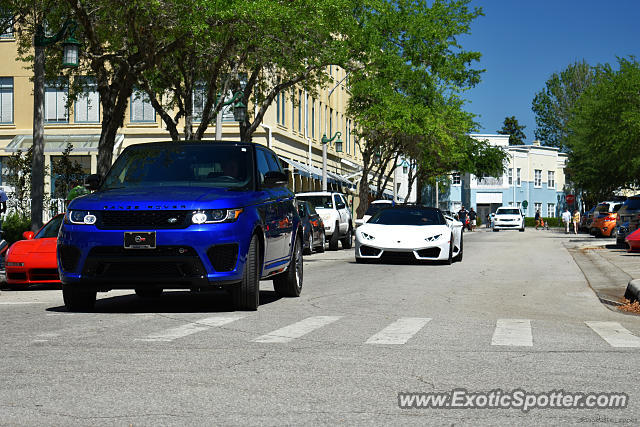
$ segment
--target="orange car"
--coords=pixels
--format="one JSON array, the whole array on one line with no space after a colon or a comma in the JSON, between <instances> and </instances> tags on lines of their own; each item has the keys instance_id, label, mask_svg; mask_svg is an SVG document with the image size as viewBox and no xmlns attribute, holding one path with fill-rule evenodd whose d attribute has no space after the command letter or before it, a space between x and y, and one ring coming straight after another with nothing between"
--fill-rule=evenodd
<instances>
[{"instance_id":1,"label":"orange car","mask_svg":"<svg viewBox=\"0 0 640 427\"><path fill-rule=\"evenodd\" d=\"M590 225L590 233L598 237L611 237L616 226L617 212L623 204L622 202L611 201L613 202L602 202L598 204L594 212L592 221Z\"/></svg>"}]
</instances>

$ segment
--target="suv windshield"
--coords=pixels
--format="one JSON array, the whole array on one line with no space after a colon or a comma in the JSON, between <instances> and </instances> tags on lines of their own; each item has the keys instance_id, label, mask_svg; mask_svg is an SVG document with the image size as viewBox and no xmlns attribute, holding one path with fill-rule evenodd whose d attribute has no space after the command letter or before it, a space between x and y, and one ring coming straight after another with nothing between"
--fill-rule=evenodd
<instances>
[{"instance_id":1,"label":"suv windshield","mask_svg":"<svg viewBox=\"0 0 640 427\"><path fill-rule=\"evenodd\" d=\"M218 145L214 143L184 144L174 143L172 144L148 144L129 147L120 155L105 179L102 189L142 186L205 186L227 188L247 188L253 183L253 165L251 153L248 147L224 145Z\"/></svg>"},{"instance_id":2,"label":"suv windshield","mask_svg":"<svg viewBox=\"0 0 640 427\"><path fill-rule=\"evenodd\" d=\"M496 211L496 215L503 215L501 214L508 215L521 215L519 209L515 208L507 208L503 209L499 209Z\"/></svg>"},{"instance_id":3,"label":"suv windshield","mask_svg":"<svg viewBox=\"0 0 640 427\"><path fill-rule=\"evenodd\" d=\"M317 195L313 196L296 196L299 200L303 200L308 202L315 208L320 208L333 209L332 199L330 195Z\"/></svg>"},{"instance_id":4,"label":"suv windshield","mask_svg":"<svg viewBox=\"0 0 640 427\"><path fill-rule=\"evenodd\" d=\"M631 210L636 210L640 209L640 198L633 197L628 199L627 200L624 204L626 209Z\"/></svg>"},{"instance_id":5,"label":"suv windshield","mask_svg":"<svg viewBox=\"0 0 640 427\"><path fill-rule=\"evenodd\" d=\"M365 215L369 215L372 216L382 209L383 209L391 207L391 204L383 203L377 203L375 204L371 204L365 213Z\"/></svg>"},{"instance_id":6,"label":"suv windshield","mask_svg":"<svg viewBox=\"0 0 640 427\"><path fill-rule=\"evenodd\" d=\"M428 225L445 225L446 222L440 211L436 209L416 208L391 208L381 210L367 222L373 224L396 225L413 225L417 226Z\"/></svg>"},{"instance_id":7,"label":"suv windshield","mask_svg":"<svg viewBox=\"0 0 640 427\"><path fill-rule=\"evenodd\" d=\"M41 238L50 238L57 237L61 225L64 217L64 215L59 215L55 217L42 228L34 238L36 239Z\"/></svg>"}]
</instances>

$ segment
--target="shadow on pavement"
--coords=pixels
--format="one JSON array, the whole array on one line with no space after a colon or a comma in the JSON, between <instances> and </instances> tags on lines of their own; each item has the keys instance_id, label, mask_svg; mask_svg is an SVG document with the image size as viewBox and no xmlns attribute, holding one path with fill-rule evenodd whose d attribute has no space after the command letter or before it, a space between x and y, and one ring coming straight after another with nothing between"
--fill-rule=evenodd
<instances>
[{"instance_id":1,"label":"shadow on pavement","mask_svg":"<svg viewBox=\"0 0 640 427\"><path fill-rule=\"evenodd\" d=\"M23 292L34 291L59 290L61 290L61 284L47 284L25 285L9 285L5 282L0 284L0 289L3 290Z\"/></svg>"},{"instance_id":2,"label":"shadow on pavement","mask_svg":"<svg viewBox=\"0 0 640 427\"><path fill-rule=\"evenodd\" d=\"M187 291L167 291L157 298L141 298L132 292L128 295L121 295L98 299L92 313L195 313L234 312L231 296L224 292L208 292L194 293ZM260 291L260 306L266 305L277 301L282 298L273 291ZM46 308L50 312L64 313L68 312L63 305Z\"/></svg>"}]
</instances>

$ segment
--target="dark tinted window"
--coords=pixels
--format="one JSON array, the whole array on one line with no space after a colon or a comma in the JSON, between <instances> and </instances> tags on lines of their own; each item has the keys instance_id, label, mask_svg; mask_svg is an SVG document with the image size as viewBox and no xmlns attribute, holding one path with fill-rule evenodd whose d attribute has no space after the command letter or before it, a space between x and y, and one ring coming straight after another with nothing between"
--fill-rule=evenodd
<instances>
[{"instance_id":1,"label":"dark tinted window","mask_svg":"<svg viewBox=\"0 0 640 427\"><path fill-rule=\"evenodd\" d=\"M640 209L640 198L634 198L636 197L632 198L628 198L624 205L626 209L635 210L636 210Z\"/></svg>"},{"instance_id":2,"label":"dark tinted window","mask_svg":"<svg viewBox=\"0 0 640 427\"><path fill-rule=\"evenodd\" d=\"M367 222L373 224L396 225L414 225L418 226L425 225L444 225L446 222L440 211L435 209L415 208L397 208L393 209L382 209Z\"/></svg>"},{"instance_id":3,"label":"dark tinted window","mask_svg":"<svg viewBox=\"0 0 640 427\"><path fill-rule=\"evenodd\" d=\"M301 200L308 201L313 207L318 208L325 208L332 209L333 207L331 196L326 196L318 195L316 196L295 196Z\"/></svg>"},{"instance_id":4,"label":"dark tinted window","mask_svg":"<svg viewBox=\"0 0 640 427\"><path fill-rule=\"evenodd\" d=\"M172 185L205 186L233 188L247 187L252 184L253 169L250 149L246 147L218 145L211 143L204 143L196 145L157 145L153 144L134 146L126 149L116 161L113 167L105 179L104 189L120 187L147 186L168 186Z\"/></svg>"},{"instance_id":5,"label":"dark tinted window","mask_svg":"<svg viewBox=\"0 0 640 427\"><path fill-rule=\"evenodd\" d=\"M609 212L610 210L610 204L608 203L601 203L596 207L596 211L599 212Z\"/></svg>"},{"instance_id":6,"label":"dark tinted window","mask_svg":"<svg viewBox=\"0 0 640 427\"><path fill-rule=\"evenodd\" d=\"M515 208L507 208L505 209L499 209L496 211L496 215L504 214L505 215L521 215L519 209Z\"/></svg>"},{"instance_id":7,"label":"dark tinted window","mask_svg":"<svg viewBox=\"0 0 640 427\"><path fill-rule=\"evenodd\" d=\"M616 205L613 209L613 212L618 212L623 205L622 204L618 204L620 205Z\"/></svg>"},{"instance_id":8,"label":"dark tinted window","mask_svg":"<svg viewBox=\"0 0 640 427\"><path fill-rule=\"evenodd\" d=\"M307 216L307 206L308 206L306 202L298 202L298 208L299 216L302 218L306 218Z\"/></svg>"},{"instance_id":9,"label":"dark tinted window","mask_svg":"<svg viewBox=\"0 0 640 427\"><path fill-rule=\"evenodd\" d=\"M391 204L386 204L378 203L376 204L371 204L365 213L365 215L369 215L372 216L382 209L388 208L391 207Z\"/></svg>"},{"instance_id":10,"label":"dark tinted window","mask_svg":"<svg viewBox=\"0 0 640 427\"><path fill-rule=\"evenodd\" d=\"M50 238L57 237L61 225L64 217L64 215L59 215L55 217L42 228L35 237L36 239L41 238Z\"/></svg>"},{"instance_id":11,"label":"dark tinted window","mask_svg":"<svg viewBox=\"0 0 640 427\"><path fill-rule=\"evenodd\" d=\"M259 183L262 183L264 181L264 177L270 170L269 164L266 156L266 152L262 150L258 149L256 152L256 158L257 166L259 177Z\"/></svg>"}]
</instances>

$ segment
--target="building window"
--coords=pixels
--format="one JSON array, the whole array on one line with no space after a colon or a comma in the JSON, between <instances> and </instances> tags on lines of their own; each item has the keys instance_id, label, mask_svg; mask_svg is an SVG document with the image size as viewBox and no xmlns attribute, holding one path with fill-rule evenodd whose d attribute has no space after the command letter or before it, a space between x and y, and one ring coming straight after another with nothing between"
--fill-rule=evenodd
<instances>
[{"instance_id":1,"label":"building window","mask_svg":"<svg viewBox=\"0 0 640 427\"><path fill-rule=\"evenodd\" d=\"M521 208L521 202L516 202L516 206L517 208Z\"/></svg>"},{"instance_id":2,"label":"building window","mask_svg":"<svg viewBox=\"0 0 640 427\"><path fill-rule=\"evenodd\" d=\"M293 131L295 128L295 91L293 88L291 91L291 130Z\"/></svg>"},{"instance_id":3,"label":"building window","mask_svg":"<svg viewBox=\"0 0 640 427\"><path fill-rule=\"evenodd\" d=\"M540 170L535 170L534 173L534 187L541 187L541 175L542 171Z\"/></svg>"},{"instance_id":4,"label":"building window","mask_svg":"<svg viewBox=\"0 0 640 427\"><path fill-rule=\"evenodd\" d=\"M547 217L555 217L556 215L555 204L553 203L548 203L547 206Z\"/></svg>"},{"instance_id":5,"label":"building window","mask_svg":"<svg viewBox=\"0 0 640 427\"><path fill-rule=\"evenodd\" d=\"M516 184L517 186L521 186L521 168L517 168L516 171Z\"/></svg>"},{"instance_id":6,"label":"building window","mask_svg":"<svg viewBox=\"0 0 640 427\"><path fill-rule=\"evenodd\" d=\"M540 211L540 214L543 215L542 209L542 203L538 202L534 203L534 212L536 212Z\"/></svg>"},{"instance_id":7,"label":"building window","mask_svg":"<svg viewBox=\"0 0 640 427\"><path fill-rule=\"evenodd\" d=\"M349 155L350 151L351 143L351 120L347 119L346 124L346 139L345 137L346 145L346 151Z\"/></svg>"},{"instance_id":8,"label":"building window","mask_svg":"<svg viewBox=\"0 0 640 427\"><path fill-rule=\"evenodd\" d=\"M79 82L83 89L83 92L79 94L76 100L74 110L74 119L76 123L100 123L100 101L99 94L97 90L97 83L94 77L78 77Z\"/></svg>"},{"instance_id":9,"label":"building window","mask_svg":"<svg viewBox=\"0 0 640 427\"><path fill-rule=\"evenodd\" d=\"M548 184L547 182L548 188L555 188L555 175L554 171L548 171Z\"/></svg>"},{"instance_id":10,"label":"building window","mask_svg":"<svg viewBox=\"0 0 640 427\"><path fill-rule=\"evenodd\" d=\"M5 124L13 123L13 101L14 97L13 92L13 77L0 77L0 123Z\"/></svg>"},{"instance_id":11,"label":"building window","mask_svg":"<svg viewBox=\"0 0 640 427\"><path fill-rule=\"evenodd\" d=\"M194 84L193 93L193 108L192 112L193 116L193 120L196 122L200 122L202 119L203 112L206 101L206 93L207 91L206 84L202 82Z\"/></svg>"},{"instance_id":12,"label":"building window","mask_svg":"<svg viewBox=\"0 0 640 427\"><path fill-rule=\"evenodd\" d=\"M403 164L403 174L408 174L408 169L409 169L407 164Z\"/></svg>"},{"instance_id":13,"label":"building window","mask_svg":"<svg viewBox=\"0 0 640 427\"><path fill-rule=\"evenodd\" d=\"M452 174L452 185L461 185L461 174L458 172L456 172Z\"/></svg>"},{"instance_id":14,"label":"building window","mask_svg":"<svg viewBox=\"0 0 640 427\"><path fill-rule=\"evenodd\" d=\"M6 26L5 31L6 32L0 33L0 39L12 39L14 38L13 29L14 25L13 24L13 19L10 15L4 14L0 12L0 23L1 23Z\"/></svg>"},{"instance_id":15,"label":"building window","mask_svg":"<svg viewBox=\"0 0 640 427\"><path fill-rule=\"evenodd\" d=\"M302 92L300 89L298 92L298 126L297 128L298 132L301 132L302 126L302 115L303 101Z\"/></svg>"},{"instance_id":16,"label":"building window","mask_svg":"<svg viewBox=\"0 0 640 427\"><path fill-rule=\"evenodd\" d=\"M314 138L315 138L315 100L313 97L311 100L311 137Z\"/></svg>"},{"instance_id":17,"label":"building window","mask_svg":"<svg viewBox=\"0 0 640 427\"><path fill-rule=\"evenodd\" d=\"M67 79L59 79L57 82L45 84L45 123L68 123L68 109L66 104L68 97L68 83Z\"/></svg>"},{"instance_id":18,"label":"building window","mask_svg":"<svg viewBox=\"0 0 640 427\"><path fill-rule=\"evenodd\" d=\"M508 185L513 185L513 170L514 169L510 168L508 170Z\"/></svg>"},{"instance_id":19,"label":"building window","mask_svg":"<svg viewBox=\"0 0 640 427\"><path fill-rule=\"evenodd\" d=\"M332 130L333 122L333 109L329 109L329 133L328 138L332 138L333 134Z\"/></svg>"},{"instance_id":20,"label":"building window","mask_svg":"<svg viewBox=\"0 0 640 427\"><path fill-rule=\"evenodd\" d=\"M134 89L130 102L130 118L131 122L155 122L155 111L146 93L137 89Z\"/></svg>"},{"instance_id":21,"label":"building window","mask_svg":"<svg viewBox=\"0 0 640 427\"><path fill-rule=\"evenodd\" d=\"M309 101L309 95L305 93L305 136L307 136L310 134L309 129L309 112L310 108Z\"/></svg>"}]
</instances>

